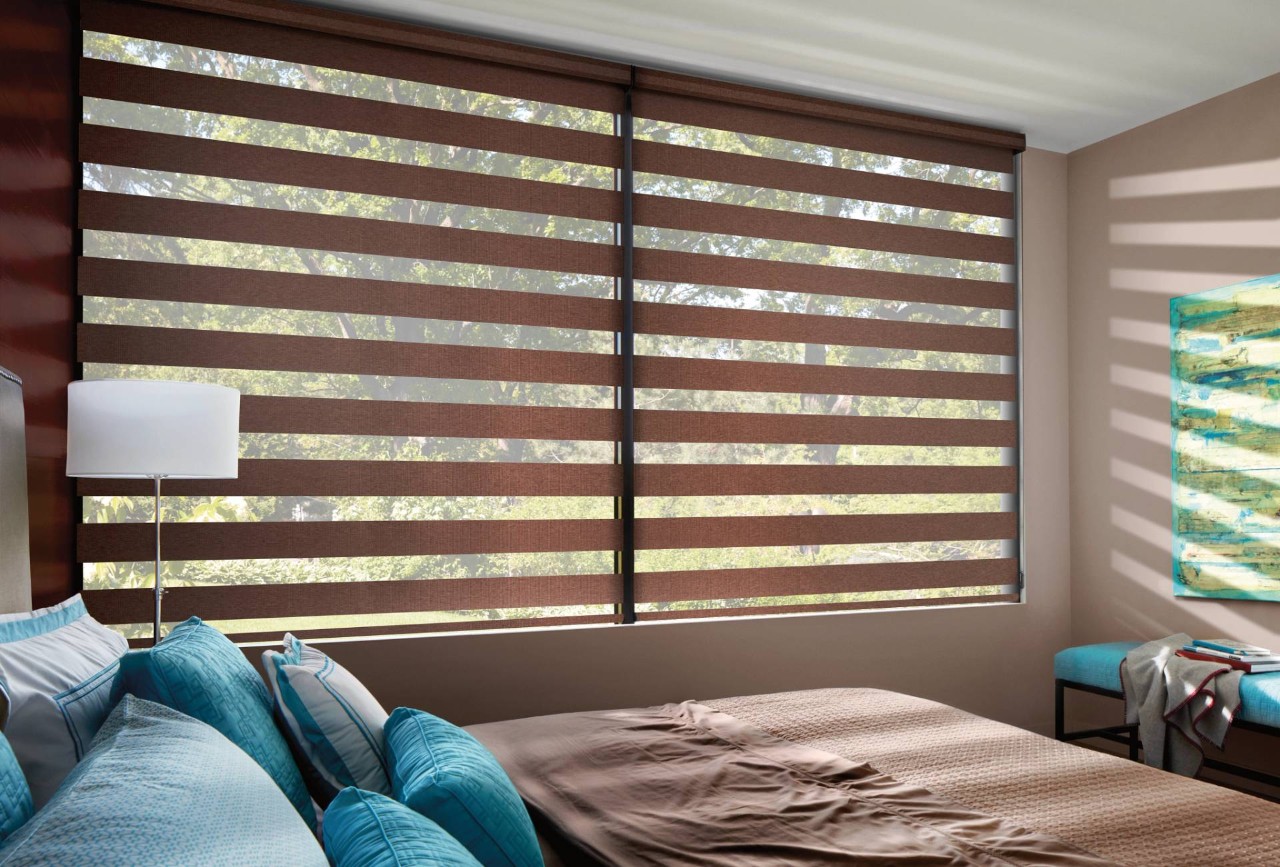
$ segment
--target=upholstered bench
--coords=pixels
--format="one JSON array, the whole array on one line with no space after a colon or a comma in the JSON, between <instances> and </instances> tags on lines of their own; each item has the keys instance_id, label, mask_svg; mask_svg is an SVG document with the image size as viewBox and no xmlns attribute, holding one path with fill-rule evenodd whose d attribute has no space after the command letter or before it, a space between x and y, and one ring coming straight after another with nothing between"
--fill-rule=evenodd
<instances>
[{"instance_id":1,"label":"upholstered bench","mask_svg":"<svg viewBox=\"0 0 1280 867\"><path fill-rule=\"evenodd\" d=\"M1112 642L1072 647L1055 654L1054 662L1056 695L1055 712L1055 738L1065 741L1099 738L1127 745L1130 759L1138 759L1140 745L1136 726L1121 725L1087 730L1065 731L1065 690L1070 689L1123 699L1120 665L1127 653L1142 642ZM1280 672L1244 676L1241 682L1241 705L1232 727L1280 736ZM1280 787L1280 777L1221 761L1206 759L1206 767Z\"/></svg>"}]
</instances>

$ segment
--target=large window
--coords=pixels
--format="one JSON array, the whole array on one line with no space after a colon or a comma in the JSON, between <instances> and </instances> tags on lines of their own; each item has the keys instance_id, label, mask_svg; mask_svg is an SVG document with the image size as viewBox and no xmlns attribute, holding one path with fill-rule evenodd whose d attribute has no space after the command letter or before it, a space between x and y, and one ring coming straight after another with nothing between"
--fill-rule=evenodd
<instances>
[{"instance_id":1,"label":"large window","mask_svg":"<svg viewBox=\"0 0 1280 867\"><path fill-rule=\"evenodd\" d=\"M198 613L242 638L292 629L306 635L431 631L1017 599L1016 312L1013 173L1017 136L664 74L300 8L288 25L141 3L88 0L83 4L80 360L86 377L189 379L236 386L244 396L239 479L169 483L163 506L168 616ZM151 499L136 481L84 480L79 552L89 604L104 620L141 635L149 613Z\"/></svg>"}]
</instances>

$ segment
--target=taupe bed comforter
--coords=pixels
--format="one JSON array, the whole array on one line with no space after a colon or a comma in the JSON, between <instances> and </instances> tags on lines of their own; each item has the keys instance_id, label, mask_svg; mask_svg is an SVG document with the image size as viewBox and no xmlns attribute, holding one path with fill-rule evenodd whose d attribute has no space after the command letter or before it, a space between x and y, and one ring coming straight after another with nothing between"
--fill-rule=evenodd
<instances>
[{"instance_id":1,"label":"taupe bed comforter","mask_svg":"<svg viewBox=\"0 0 1280 867\"><path fill-rule=\"evenodd\" d=\"M866 689L831 689L723 699L707 704L783 738L845 756L857 756L895 779L924 786L934 793L1054 837L1131 867L1280 867L1280 805L1047 738L930 701L886 691Z\"/></svg>"},{"instance_id":2,"label":"taupe bed comforter","mask_svg":"<svg viewBox=\"0 0 1280 867\"><path fill-rule=\"evenodd\" d=\"M631 711L547 717L472 727L471 731L494 750L534 809L601 861L622 864L855 864L1092 865L1119 863L1129 867L1278 866L1280 862L1280 805L1051 740L933 702L875 689L831 689L742 697ZM600 748L620 719L629 730L626 747Z\"/></svg>"}]
</instances>

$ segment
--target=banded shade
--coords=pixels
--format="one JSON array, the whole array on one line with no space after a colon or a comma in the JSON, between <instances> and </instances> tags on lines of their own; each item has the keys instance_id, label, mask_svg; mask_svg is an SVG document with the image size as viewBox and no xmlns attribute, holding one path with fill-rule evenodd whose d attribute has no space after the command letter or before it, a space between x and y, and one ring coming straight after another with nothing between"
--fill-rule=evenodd
<instances>
[{"instance_id":1,"label":"banded shade","mask_svg":"<svg viewBox=\"0 0 1280 867\"><path fill-rule=\"evenodd\" d=\"M1016 491L1017 395L1012 171L1013 151L1005 146L887 130L774 109L765 94L644 72L635 92L636 568L638 620L1015 599L1018 588Z\"/></svg>"},{"instance_id":2,"label":"banded shade","mask_svg":"<svg viewBox=\"0 0 1280 867\"><path fill-rule=\"evenodd\" d=\"M168 484L164 502L167 615L197 614L240 637L319 636L611 622L642 619L1016 599L1016 396L1011 172L1018 135L717 83L279 2L84 0L80 138L83 319L77 339L86 377L193 379L242 390L240 478ZM127 480L81 480L85 511L78 538L88 604L101 620L128 628L149 618L149 491Z\"/></svg>"},{"instance_id":3,"label":"banded shade","mask_svg":"<svg viewBox=\"0 0 1280 867\"><path fill-rule=\"evenodd\" d=\"M78 275L85 308L77 342L86 377L175 378L224 383L243 391L240 479L169 486L163 505L168 617L197 613L242 637L292 627L307 636L612 621L620 594L613 558L622 538L614 507L623 485L616 460L620 251L616 243L621 145L614 128L624 95L622 85L509 62L474 39L444 43L465 53L439 53L156 4L94 0L83 4L81 224L85 250ZM79 543L88 603L101 619L126 626L146 620L148 500L136 484L87 481Z\"/></svg>"}]
</instances>

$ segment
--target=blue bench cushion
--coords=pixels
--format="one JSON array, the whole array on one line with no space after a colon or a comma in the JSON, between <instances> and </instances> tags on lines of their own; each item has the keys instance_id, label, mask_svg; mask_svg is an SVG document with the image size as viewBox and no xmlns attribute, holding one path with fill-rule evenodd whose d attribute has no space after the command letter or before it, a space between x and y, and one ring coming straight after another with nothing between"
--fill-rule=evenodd
<instances>
[{"instance_id":1,"label":"blue bench cushion","mask_svg":"<svg viewBox=\"0 0 1280 867\"><path fill-rule=\"evenodd\" d=\"M1067 648L1054 656L1054 673L1056 678L1120 692L1122 688L1119 672L1120 664L1130 649L1140 646L1141 642L1112 642ZM1244 676L1241 682L1241 705L1237 718L1251 723L1280 728L1280 672Z\"/></svg>"},{"instance_id":2,"label":"blue bench cushion","mask_svg":"<svg viewBox=\"0 0 1280 867\"><path fill-rule=\"evenodd\" d=\"M1238 714L1239 719L1256 724L1280 728L1280 672L1247 675L1241 679L1241 707Z\"/></svg>"},{"instance_id":3,"label":"blue bench cushion","mask_svg":"<svg viewBox=\"0 0 1280 867\"><path fill-rule=\"evenodd\" d=\"M1122 661L1130 650L1140 646L1141 642L1112 642L1100 644L1085 645L1068 648L1057 653L1054 659L1054 673L1056 678L1119 692L1123 690L1119 670Z\"/></svg>"}]
</instances>

